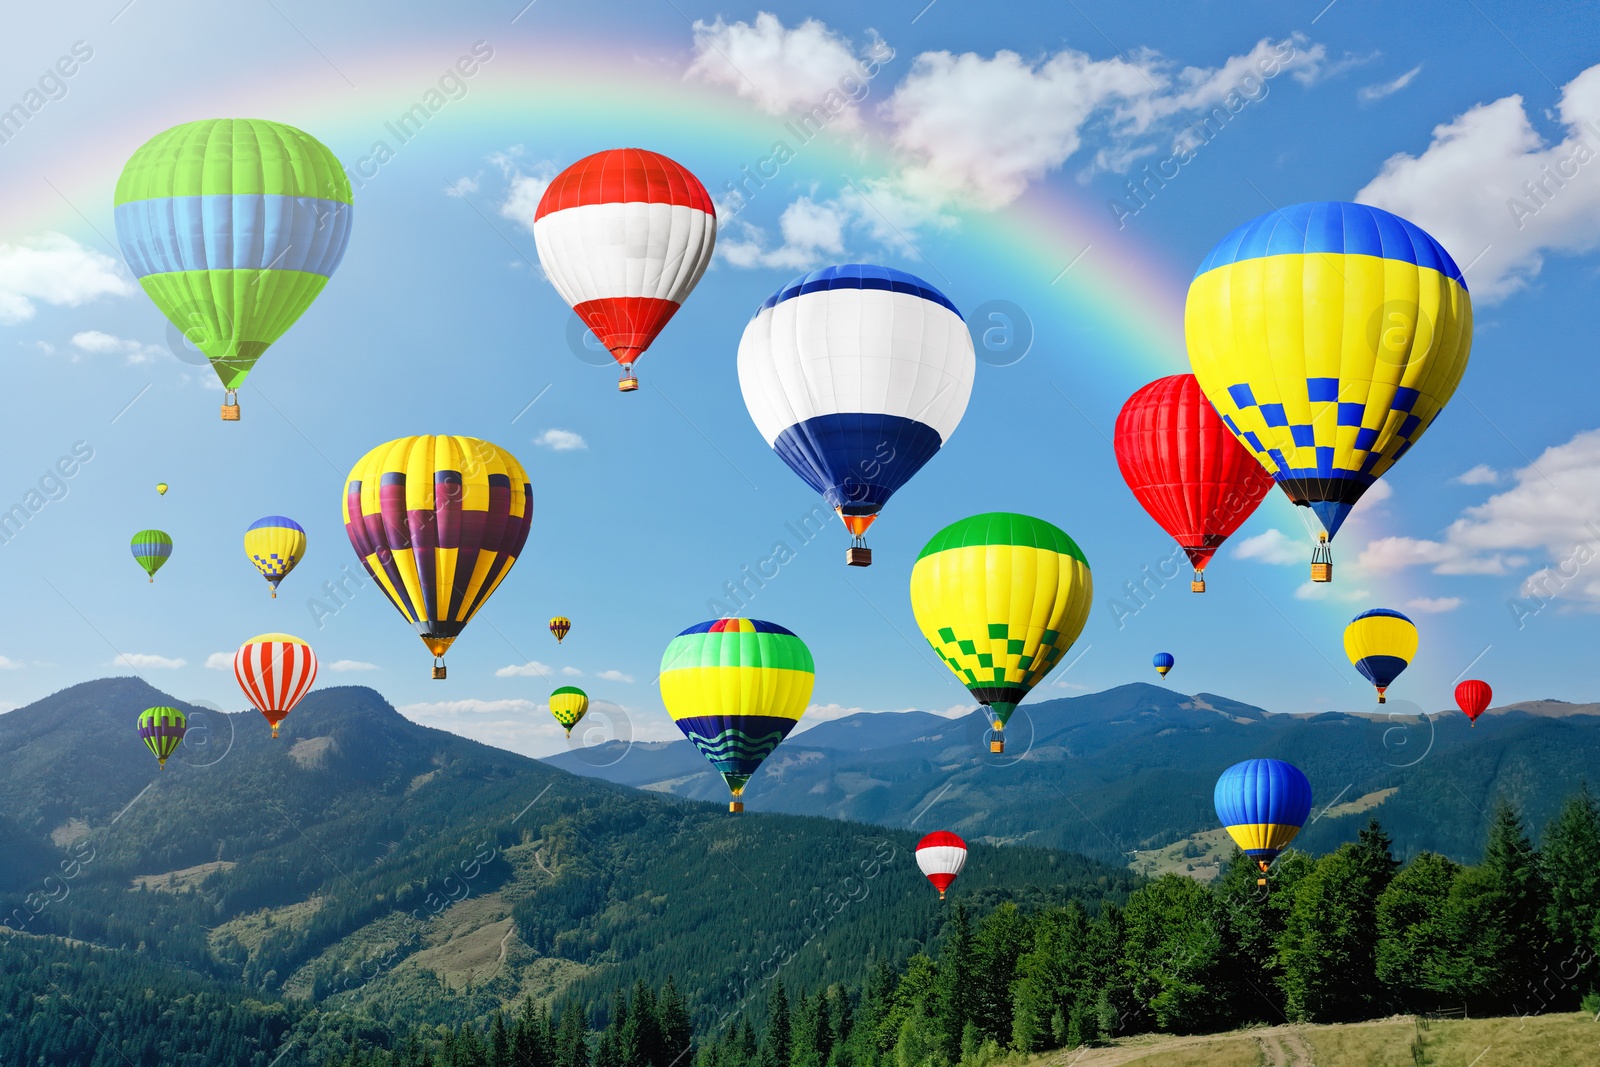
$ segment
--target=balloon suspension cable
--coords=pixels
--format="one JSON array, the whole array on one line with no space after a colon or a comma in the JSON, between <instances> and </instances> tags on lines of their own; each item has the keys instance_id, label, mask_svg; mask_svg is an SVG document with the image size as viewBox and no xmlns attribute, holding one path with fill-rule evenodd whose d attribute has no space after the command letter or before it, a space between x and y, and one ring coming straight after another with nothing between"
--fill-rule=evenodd
<instances>
[{"instance_id":1,"label":"balloon suspension cable","mask_svg":"<svg viewBox=\"0 0 1600 1067\"><path fill-rule=\"evenodd\" d=\"M1323 532L1313 550L1311 565L1311 581L1319 583L1326 583L1332 581L1333 567L1331 548L1327 534Z\"/></svg>"}]
</instances>

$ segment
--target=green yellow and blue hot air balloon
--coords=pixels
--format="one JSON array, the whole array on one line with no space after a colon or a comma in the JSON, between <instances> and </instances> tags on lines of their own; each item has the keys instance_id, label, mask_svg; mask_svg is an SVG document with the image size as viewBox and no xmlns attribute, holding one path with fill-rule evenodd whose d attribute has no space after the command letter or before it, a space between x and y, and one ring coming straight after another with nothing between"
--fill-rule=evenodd
<instances>
[{"instance_id":1,"label":"green yellow and blue hot air balloon","mask_svg":"<svg viewBox=\"0 0 1600 1067\"><path fill-rule=\"evenodd\" d=\"M187 123L160 133L139 148L125 166L115 190L115 222L122 253L147 295L178 330L208 358L227 392L222 419L238 419L237 392L263 352L299 318L322 291L344 254L352 226L352 194L349 180L335 155L309 134L281 123L247 119L212 119Z\"/></svg>"},{"instance_id":2,"label":"green yellow and blue hot air balloon","mask_svg":"<svg viewBox=\"0 0 1600 1067\"><path fill-rule=\"evenodd\" d=\"M1224 771L1214 788L1214 804L1219 820L1242 851L1256 861L1264 876L1272 861L1289 845L1304 824L1312 805L1312 791L1307 777L1292 764L1274 759L1252 759L1237 764ZM1257 884L1266 884L1263 877Z\"/></svg>"},{"instance_id":3,"label":"green yellow and blue hot air balloon","mask_svg":"<svg viewBox=\"0 0 1600 1067\"><path fill-rule=\"evenodd\" d=\"M160 530L148 529L137 532L133 537L130 544L131 550L136 562L147 574L151 583L155 573L163 566L172 553L173 543L170 535Z\"/></svg>"},{"instance_id":4,"label":"green yellow and blue hot air balloon","mask_svg":"<svg viewBox=\"0 0 1600 1067\"><path fill-rule=\"evenodd\" d=\"M1359 672L1376 687L1379 704L1386 703L1386 689L1415 657L1419 644L1418 630L1409 618L1392 609L1376 608L1358 615L1345 629L1344 645L1348 657Z\"/></svg>"},{"instance_id":5,"label":"green yellow and blue hot air balloon","mask_svg":"<svg viewBox=\"0 0 1600 1067\"><path fill-rule=\"evenodd\" d=\"M582 689L571 686L563 686L553 691L549 700L549 707L552 714L565 729L566 736L570 737L571 730L586 714L589 704L589 698Z\"/></svg>"},{"instance_id":6,"label":"green yellow and blue hot air balloon","mask_svg":"<svg viewBox=\"0 0 1600 1067\"><path fill-rule=\"evenodd\" d=\"M1472 334L1472 306L1462 272L1442 245L1414 224L1373 206L1321 201L1277 209L1234 230L1204 259L1189 289L1185 317L1187 345L1195 378L1231 432L1246 445L1294 503L1312 509L1325 530L1313 554L1312 580L1332 580L1330 542L1361 495L1420 439L1457 388L1466 367Z\"/></svg>"},{"instance_id":7,"label":"green yellow and blue hot air balloon","mask_svg":"<svg viewBox=\"0 0 1600 1067\"><path fill-rule=\"evenodd\" d=\"M244 537L244 548L248 558L270 584L273 598L280 583L304 556L306 549L306 537L304 529L293 520L283 516L268 516L254 522L246 531Z\"/></svg>"},{"instance_id":8,"label":"green yellow and blue hot air balloon","mask_svg":"<svg viewBox=\"0 0 1600 1067\"><path fill-rule=\"evenodd\" d=\"M147 709L140 713L138 720L138 734L155 757L163 769L165 763L181 742L186 731L186 716L180 709L166 706L155 706Z\"/></svg>"},{"instance_id":9,"label":"green yellow and blue hot air balloon","mask_svg":"<svg viewBox=\"0 0 1600 1067\"><path fill-rule=\"evenodd\" d=\"M660 684L663 703L682 732L724 777L733 795L729 811L743 811L740 797L749 778L796 725L810 701L814 680L814 664L810 651L799 637L776 623L742 618L724 618L696 624L683 631L669 645L662 658Z\"/></svg>"}]
</instances>

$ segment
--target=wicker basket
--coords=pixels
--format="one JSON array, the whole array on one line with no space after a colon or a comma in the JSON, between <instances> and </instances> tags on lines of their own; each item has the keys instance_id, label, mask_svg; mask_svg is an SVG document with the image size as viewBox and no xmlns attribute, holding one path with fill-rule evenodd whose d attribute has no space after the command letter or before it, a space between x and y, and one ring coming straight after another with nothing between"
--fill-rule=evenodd
<instances>
[{"instance_id":1,"label":"wicker basket","mask_svg":"<svg viewBox=\"0 0 1600 1067\"><path fill-rule=\"evenodd\" d=\"M872 564L872 549L863 547L849 547L847 551L846 561L849 566L867 567Z\"/></svg>"},{"instance_id":2,"label":"wicker basket","mask_svg":"<svg viewBox=\"0 0 1600 1067\"><path fill-rule=\"evenodd\" d=\"M991 753L1004 753L1004 740L997 738L990 741L990 749Z\"/></svg>"},{"instance_id":3,"label":"wicker basket","mask_svg":"<svg viewBox=\"0 0 1600 1067\"><path fill-rule=\"evenodd\" d=\"M240 421L240 408L238 404L225 404L221 406L221 417L222 421Z\"/></svg>"},{"instance_id":4,"label":"wicker basket","mask_svg":"<svg viewBox=\"0 0 1600 1067\"><path fill-rule=\"evenodd\" d=\"M1312 562L1311 567L1311 581L1318 583L1327 583L1332 581L1333 567L1332 562Z\"/></svg>"},{"instance_id":5,"label":"wicker basket","mask_svg":"<svg viewBox=\"0 0 1600 1067\"><path fill-rule=\"evenodd\" d=\"M1206 584L1203 578L1197 578L1191 581L1191 592L1196 593L1204 593L1206 590Z\"/></svg>"},{"instance_id":6,"label":"wicker basket","mask_svg":"<svg viewBox=\"0 0 1600 1067\"><path fill-rule=\"evenodd\" d=\"M745 810L742 801L732 800L729 805L729 813L741 813Z\"/></svg>"},{"instance_id":7,"label":"wicker basket","mask_svg":"<svg viewBox=\"0 0 1600 1067\"><path fill-rule=\"evenodd\" d=\"M435 665L432 669L432 678L435 680L442 680L446 679L446 667L443 665Z\"/></svg>"}]
</instances>

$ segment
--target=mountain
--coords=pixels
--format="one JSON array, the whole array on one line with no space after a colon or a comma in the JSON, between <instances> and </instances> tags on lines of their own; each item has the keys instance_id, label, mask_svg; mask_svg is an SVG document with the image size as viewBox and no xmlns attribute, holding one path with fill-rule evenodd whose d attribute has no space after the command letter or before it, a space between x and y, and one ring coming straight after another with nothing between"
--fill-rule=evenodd
<instances>
[{"instance_id":1,"label":"mountain","mask_svg":"<svg viewBox=\"0 0 1600 1067\"><path fill-rule=\"evenodd\" d=\"M862 979L875 958L903 959L938 935L944 913L911 857L917 833L807 815L746 813L596 781L408 721L370 688L317 689L289 717L275 742L261 718L188 707L136 679L118 677L76 686L0 717L0 744L11 757L0 771L4 886L0 886L0 923L20 932L137 953L145 961L232 987L399 1025L477 1019L521 997L575 997L602 1015L612 987L675 976L702 1023L739 1005L760 1004L773 973L805 987ZM1122 900L1135 882L1129 872L1061 851L976 845L953 897L977 903ZM138 710L163 702L186 708L191 733L162 771L134 734Z\"/></svg>"},{"instance_id":2,"label":"mountain","mask_svg":"<svg viewBox=\"0 0 1600 1067\"><path fill-rule=\"evenodd\" d=\"M1600 706L1541 701L1495 709L1472 727L1458 711L1431 715L1278 714L1212 694L1183 695L1164 687L1134 683L1101 693L1022 705L1006 730L1007 753L991 756L984 741L988 723L979 711L954 720L920 712L859 714L819 725L786 741L751 781L744 794L748 810L817 813L910 829L948 828L976 841L1061 848L1116 862L1217 828L1211 797L1217 774L1238 760L1261 756L1285 758L1304 769L1313 784L1317 814L1296 844L1319 853L1351 838L1370 816L1384 821L1401 856L1434 849L1466 862L1479 856L1488 811L1503 797L1537 830L1580 780L1600 780ZM631 746L613 741L606 746L550 757L547 764L639 788L707 800L727 795L724 785L687 742Z\"/></svg>"}]
</instances>

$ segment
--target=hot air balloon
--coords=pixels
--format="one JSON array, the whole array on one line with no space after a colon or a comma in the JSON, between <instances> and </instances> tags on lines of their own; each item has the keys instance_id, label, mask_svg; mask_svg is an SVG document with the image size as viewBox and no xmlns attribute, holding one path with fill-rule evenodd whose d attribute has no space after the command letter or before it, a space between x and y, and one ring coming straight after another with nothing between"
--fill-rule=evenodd
<instances>
[{"instance_id":1,"label":"hot air balloon","mask_svg":"<svg viewBox=\"0 0 1600 1067\"><path fill-rule=\"evenodd\" d=\"M963 839L949 831L934 831L920 840L915 851L916 862L922 872L939 892L940 900L945 899L947 889L963 871L967 857L967 846Z\"/></svg>"},{"instance_id":2,"label":"hot air balloon","mask_svg":"<svg viewBox=\"0 0 1600 1067\"><path fill-rule=\"evenodd\" d=\"M1474 727L1477 719L1489 706L1493 698L1492 689L1488 683L1480 680L1467 680L1460 683L1455 690L1455 698L1461 710L1469 719Z\"/></svg>"},{"instance_id":3,"label":"hot air balloon","mask_svg":"<svg viewBox=\"0 0 1600 1067\"><path fill-rule=\"evenodd\" d=\"M1379 608L1359 614L1346 628L1344 634L1344 648L1351 662L1361 674L1376 687L1379 704L1386 703L1385 690L1415 657L1418 647L1418 630L1409 618L1394 610Z\"/></svg>"},{"instance_id":4,"label":"hot air balloon","mask_svg":"<svg viewBox=\"0 0 1600 1067\"><path fill-rule=\"evenodd\" d=\"M179 331L209 359L227 392L221 418L232 422L240 417L236 393L264 351L300 317L321 292L344 254L353 218L350 182L337 158L315 138L291 126L263 120L213 119L187 123L158 134L135 152L123 170L115 191L115 222L122 253L147 295Z\"/></svg>"},{"instance_id":5,"label":"hot air balloon","mask_svg":"<svg viewBox=\"0 0 1600 1067\"><path fill-rule=\"evenodd\" d=\"M244 548L249 559L269 582L274 599L279 584L304 556L306 548L306 536L303 528L293 520L282 516L270 516L258 520L249 527L244 536Z\"/></svg>"},{"instance_id":6,"label":"hot air balloon","mask_svg":"<svg viewBox=\"0 0 1600 1067\"><path fill-rule=\"evenodd\" d=\"M1312 791L1306 776L1292 764L1274 759L1251 759L1230 767L1220 777L1214 790L1214 804L1219 820L1242 851L1256 861L1264 876L1272 861L1290 844L1308 817L1312 804ZM1258 879L1258 885L1266 885L1265 877Z\"/></svg>"},{"instance_id":7,"label":"hot air balloon","mask_svg":"<svg viewBox=\"0 0 1600 1067\"><path fill-rule=\"evenodd\" d=\"M132 538L130 547L136 562L147 574L151 583L155 573L163 566L171 554L173 546L171 536L160 530L149 529L137 532Z\"/></svg>"},{"instance_id":8,"label":"hot air balloon","mask_svg":"<svg viewBox=\"0 0 1600 1067\"><path fill-rule=\"evenodd\" d=\"M1003 752L1003 727L1018 703L1055 666L1080 634L1088 614L1093 593L1090 570L1082 551L1065 532L1047 522L1020 514L986 513L961 520L940 531L925 545L912 570L910 595L917 624L938 655L982 704L989 707L997 736L991 742L991 752Z\"/></svg>"},{"instance_id":9,"label":"hot air balloon","mask_svg":"<svg viewBox=\"0 0 1600 1067\"><path fill-rule=\"evenodd\" d=\"M138 734L149 750L157 757L160 767L164 768L165 762L181 742L186 730L186 716L180 709L164 706L146 708L138 717Z\"/></svg>"},{"instance_id":10,"label":"hot air balloon","mask_svg":"<svg viewBox=\"0 0 1600 1067\"><path fill-rule=\"evenodd\" d=\"M549 701L549 707L552 714L566 730L566 736L570 737L571 730L585 715L589 705L589 699L584 691L576 687L564 686L553 691Z\"/></svg>"},{"instance_id":11,"label":"hot air balloon","mask_svg":"<svg viewBox=\"0 0 1600 1067\"><path fill-rule=\"evenodd\" d=\"M565 617L559 616L552 618L549 623L549 630L556 638L559 644L563 642L565 636L571 631L571 620Z\"/></svg>"},{"instance_id":12,"label":"hot air balloon","mask_svg":"<svg viewBox=\"0 0 1600 1067\"><path fill-rule=\"evenodd\" d=\"M319 663L311 647L300 638L281 633L256 635L241 646L233 659L236 678L247 697L269 722L273 737L277 738L279 725L314 684Z\"/></svg>"},{"instance_id":13,"label":"hot air balloon","mask_svg":"<svg viewBox=\"0 0 1600 1067\"><path fill-rule=\"evenodd\" d=\"M1159 675L1164 678L1175 664L1175 659L1172 654L1164 652L1159 652L1153 656L1152 664Z\"/></svg>"},{"instance_id":14,"label":"hot air balloon","mask_svg":"<svg viewBox=\"0 0 1600 1067\"><path fill-rule=\"evenodd\" d=\"M167 482L159 482L156 487L158 494L164 496L167 492L169 487Z\"/></svg>"},{"instance_id":15,"label":"hot air balloon","mask_svg":"<svg viewBox=\"0 0 1600 1067\"><path fill-rule=\"evenodd\" d=\"M509 452L487 441L467 437L421 436L396 439L372 450L353 467L344 490L344 517L347 535L366 569L434 655L433 678L445 679L444 653L506 576L526 542L532 519L531 487L520 463Z\"/></svg>"},{"instance_id":16,"label":"hot air balloon","mask_svg":"<svg viewBox=\"0 0 1600 1067\"><path fill-rule=\"evenodd\" d=\"M1228 428L1247 445L1295 504L1310 507L1325 529L1313 555L1312 580L1331 581L1331 540L1362 493L1420 438L1455 391L1467 364L1472 332L1471 302L1462 273L1440 243L1410 222L1371 206L1324 201L1269 212L1233 231L1206 257L1189 289L1185 321L1193 374Z\"/></svg>"},{"instance_id":17,"label":"hot air balloon","mask_svg":"<svg viewBox=\"0 0 1600 1067\"><path fill-rule=\"evenodd\" d=\"M1114 432L1114 447L1121 474L1141 506L1181 547L1193 565L1192 592L1205 592L1204 570L1219 546L1254 512L1273 484L1271 477L1229 430L1205 396L1193 375L1175 375L1154 381L1134 393L1120 410Z\"/></svg>"},{"instance_id":18,"label":"hot air balloon","mask_svg":"<svg viewBox=\"0 0 1600 1067\"><path fill-rule=\"evenodd\" d=\"M781 459L837 512L854 539L846 558L849 565L868 566L872 558L863 536L884 505L947 441L966 411L975 373L974 345L960 313L942 293L915 276L888 267L854 264L823 268L795 279L768 298L745 329L738 353L739 380L747 408L760 433Z\"/></svg>"},{"instance_id":19,"label":"hot air balloon","mask_svg":"<svg viewBox=\"0 0 1600 1067\"><path fill-rule=\"evenodd\" d=\"M743 618L724 618L696 624L681 632L667 647L661 663L660 689L665 707L687 738L724 778L732 793L730 812L743 811L742 795L746 782L800 719L809 702L814 682L814 661L802 639L775 623Z\"/></svg>"},{"instance_id":20,"label":"hot air balloon","mask_svg":"<svg viewBox=\"0 0 1600 1067\"><path fill-rule=\"evenodd\" d=\"M623 368L618 390L626 392L639 388L633 366L690 294L711 261L716 235L715 207L705 188L691 172L667 157L641 149L625 148L599 152L576 162L555 177L545 191L535 212L534 235L541 266L556 289Z\"/></svg>"}]
</instances>

